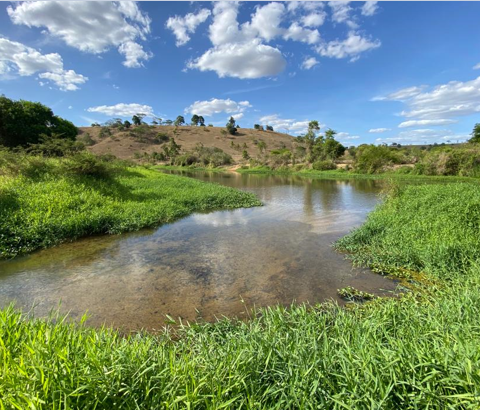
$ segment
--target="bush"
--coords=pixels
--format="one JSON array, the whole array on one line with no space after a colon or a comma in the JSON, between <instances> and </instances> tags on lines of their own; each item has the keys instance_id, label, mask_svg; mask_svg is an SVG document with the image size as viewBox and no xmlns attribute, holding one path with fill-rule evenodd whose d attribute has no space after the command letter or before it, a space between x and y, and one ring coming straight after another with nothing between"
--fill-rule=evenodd
<instances>
[{"instance_id":1,"label":"bush","mask_svg":"<svg viewBox=\"0 0 480 412\"><path fill-rule=\"evenodd\" d=\"M51 157L62 157L83 151L85 149L85 145L82 142L60 138L60 137L56 135L51 136L45 135L40 136L40 142L35 144L30 144L27 150L30 154L41 155Z\"/></svg>"},{"instance_id":2,"label":"bush","mask_svg":"<svg viewBox=\"0 0 480 412\"><path fill-rule=\"evenodd\" d=\"M99 157L87 152L81 152L83 153L78 153L66 159L66 160L62 165L63 172L70 175L89 176L100 178L106 178L111 176L115 169L115 165L110 161L104 161Z\"/></svg>"},{"instance_id":3,"label":"bush","mask_svg":"<svg viewBox=\"0 0 480 412\"><path fill-rule=\"evenodd\" d=\"M315 170L323 171L330 170L335 170L337 167L335 163L333 161L329 160L322 160L324 161L319 161L315 162L312 164L312 168Z\"/></svg>"},{"instance_id":4,"label":"bush","mask_svg":"<svg viewBox=\"0 0 480 412\"><path fill-rule=\"evenodd\" d=\"M76 140L79 142L83 143L86 146L91 146L95 144L96 143L95 140L93 140L90 134L86 132L79 135Z\"/></svg>"},{"instance_id":5,"label":"bush","mask_svg":"<svg viewBox=\"0 0 480 412\"><path fill-rule=\"evenodd\" d=\"M401 163L400 156L397 149L391 149L385 146L363 145L357 148L356 158L355 160L354 167L357 172L371 174L383 172L391 165Z\"/></svg>"}]
</instances>

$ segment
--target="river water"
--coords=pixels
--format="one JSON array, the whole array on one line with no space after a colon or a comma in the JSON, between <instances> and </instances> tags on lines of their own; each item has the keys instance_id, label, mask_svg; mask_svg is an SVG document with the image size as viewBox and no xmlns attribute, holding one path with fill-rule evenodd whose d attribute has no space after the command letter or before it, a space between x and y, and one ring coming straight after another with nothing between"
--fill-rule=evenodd
<instances>
[{"instance_id":1,"label":"river water","mask_svg":"<svg viewBox=\"0 0 480 412\"><path fill-rule=\"evenodd\" d=\"M95 326L107 324L129 332L140 329L159 330L165 323L166 315L188 321L199 320L212 321L223 316L245 317L253 307L306 302L313 304L337 298L337 289L347 286L382 295L391 294L395 287L394 282L366 270L353 268L350 262L332 249L331 243L361 224L379 200L380 182L371 180L334 180L312 179L294 176L245 175L230 173L188 172L188 176L256 193L265 205L261 207L195 214L171 224L127 234L90 237L41 251L9 261L0 262L0 307L15 301L18 308L29 310L36 316L45 316L55 307L77 321L88 310L88 324Z\"/></svg>"}]
</instances>

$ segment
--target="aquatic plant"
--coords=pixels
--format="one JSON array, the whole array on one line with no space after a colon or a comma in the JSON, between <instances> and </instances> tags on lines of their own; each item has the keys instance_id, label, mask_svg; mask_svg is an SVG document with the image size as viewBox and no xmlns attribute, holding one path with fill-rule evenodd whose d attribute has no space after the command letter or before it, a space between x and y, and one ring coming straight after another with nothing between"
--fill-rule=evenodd
<instances>
[{"instance_id":1,"label":"aquatic plant","mask_svg":"<svg viewBox=\"0 0 480 412\"><path fill-rule=\"evenodd\" d=\"M361 291L353 287L349 286L346 287L341 289L337 290L338 295L343 298L352 301L359 301L361 302L373 299L375 297L374 295L367 292Z\"/></svg>"}]
</instances>

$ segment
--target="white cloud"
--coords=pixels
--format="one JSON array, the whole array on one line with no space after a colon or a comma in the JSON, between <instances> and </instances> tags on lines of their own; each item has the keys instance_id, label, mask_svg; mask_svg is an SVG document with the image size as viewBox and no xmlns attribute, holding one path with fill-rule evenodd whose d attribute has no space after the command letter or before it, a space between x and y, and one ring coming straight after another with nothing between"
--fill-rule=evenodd
<instances>
[{"instance_id":1,"label":"white cloud","mask_svg":"<svg viewBox=\"0 0 480 412\"><path fill-rule=\"evenodd\" d=\"M235 113L231 115L234 119L238 121L240 119L244 117L244 113Z\"/></svg>"},{"instance_id":2,"label":"white cloud","mask_svg":"<svg viewBox=\"0 0 480 412\"><path fill-rule=\"evenodd\" d=\"M286 62L279 50L273 47L261 44L257 40L249 43L232 43L212 48L196 60L192 61L187 64L187 68L196 68L202 71L215 71L219 77L236 77L242 79L251 79L276 75L285 69Z\"/></svg>"},{"instance_id":3,"label":"white cloud","mask_svg":"<svg viewBox=\"0 0 480 412\"><path fill-rule=\"evenodd\" d=\"M305 60L303 62L301 67L306 70L308 70L312 68L318 64L319 63L317 59L314 57L308 57L310 58L305 58Z\"/></svg>"},{"instance_id":4,"label":"white cloud","mask_svg":"<svg viewBox=\"0 0 480 412\"><path fill-rule=\"evenodd\" d=\"M276 130L280 130L284 129L293 134L298 134L305 133L308 128L309 120L299 121L292 119L286 119L280 118L278 114L264 116L259 119L259 123L264 125L268 125L272 126ZM324 125L320 125L320 127L324 127Z\"/></svg>"},{"instance_id":5,"label":"white cloud","mask_svg":"<svg viewBox=\"0 0 480 412\"><path fill-rule=\"evenodd\" d=\"M339 59L349 57L354 61L358 59L360 54L369 50L380 47L381 43L379 40L373 40L363 37L359 34L351 31L346 39L342 41L336 40L323 44L319 45L316 49L321 56L335 58Z\"/></svg>"},{"instance_id":6,"label":"white cloud","mask_svg":"<svg viewBox=\"0 0 480 412\"><path fill-rule=\"evenodd\" d=\"M435 126L446 125L451 124L459 122L458 121L451 119L435 119L429 120L423 119L425 120L412 120L403 122L398 125L399 128L404 128L416 126Z\"/></svg>"},{"instance_id":7,"label":"white cloud","mask_svg":"<svg viewBox=\"0 0 480 412\"><path fill-rule=\"evenodd\" d=\"M256 11L252 16L251 22L248 22L242 25L242 30L247 36L252 38L259 37L267 41L267 42L282 34L283 30L280 26L285 10L284 4L273 2L261 7L257 6Z\"/></svg>"},{"instance_id":8,"label":"white cloud","mask_svg":"<svg viewBox=\"0 0 480 412\"><path fill-rule=\"evenodd\" d=\"M365 16L373 16L378 8L378 1L366 1L362 7L361 13Z\"/></svg>"},{"instance_id":9,"label":"white cloud","mask_svg":"<svg viewBox=\"0 0 480 412\"><path fill-rule=\"evenodd\" d=\"M124 66L131 68L136 68L141 67L144 65L139 61L144 60L148 60L154 55L150 52L145 52L140 44L130 41L125 43L124 43L119 46L118 51L125 56L125 60L123 63Z\"/></svg>"},{"instance_id":10,"label":"white cloud","mask_svg":"<svg viewBox=\"0 0 480 412\"><path fill-rule=\"evenodd\" d=\"M86 110L89 112L93 112L100 113L104 114L108 116L130 117L138 113L143 113L149 116L153 116L153 110L151 106L134 103L127 104L125 103L120 103L110 106L102 105L104 106L91 107Z\"/></svg>"},{"instance_id":11,"label":"white cloud","mask_svg":"<svg viewBox=\"0 0 480 412\"><path fill-rule=\"evenodd\" d=\"M429 91L425 91L426 86L403 89L387 96L382 100L399 100L407 104L408 110L401 111L401 115L410 118L415 118L421 120L443 120L458 116L468 115L480 112L480 77L469 81L464 82L456 81L452 81L446 84L438 85Z\"/></svg>"},{"instance_id":12,"label":"white cloud","mask_svg":"<svg viewBox=\"0 0 480 412\"><path fill-rule=\"evenodd\" d=\"M323 25L327 15L325 12L322 11L318 12L311 13L305 16L303 16L301 20L303 25L306 27L318 27L322 25Z\"/></svg>"},{"instance_id":13,"label":"white cloud","mask_svg":"<svg viewBox=\"0 0 480 412\"><path fill-rule=\"evenodd\" d=\"M147 60L152 55L141 51L141 46L136 43L136 39L145 40L150 31L150 18L145 14L141 12L135 2L70 1L66 2L54 1L21 2L16 7L8 6L7 11L13 23L30 27L45 27L49 34L62 39L70 46L85 52L97 54L105 52L112 47L118 47L121 53L126 55L127 60L124 64L128 67L140 67L139 59ZM138 46L132 46L133 42Z\"/></svg>"},{"instance_id":14,"label":"white cloud","mask_svg":"<svg viewBox=\"0 0 480 412\"><path fill-rule=\"evenodd\" d=\"M71 91L79 89L77 84L83 84L89 79L81 74L77 74L74 70L64 70L62 57L58 53L42 54L36 50L20 43L11 41L5 38L0 38L0 74L11 73L18 70L18 75L23 76L30 76L39 72L44 72L39 74L39 78L50 80L56 84L62 91ZM45 84L40 82L42 86Z\"/></svg>"},{"instance_id":15,"label":"white cloud","mask_svg":"<svg viewBox=\"0 0 480 412\"><path fill-rule=\"evenodd\" d=\"M185 113L195 114L205 116L211 116L215 114L221 113L225 113L230 114L237 113L233 116L237 119L239 115L243 113L247 108L251 107L251 104L247 101L236 102L230 99L220 99L212 98L211 100L205 101L196 101L191 105L185 109Z\"/></svg>"},{"instance_id":16,"label":"white cloud","mask_svg":"<svg viewBox=\"0 0 480 412\"><path fill-rule=\"evenodd\" d=\"M415 86L402 89L390 94L386 96L382 96L374 97L371 101L381 101L388 100L403 101L413 97L421 93L427 86L424 85L420 86Z\"/></svg>"},{"instance_id":17,"label":"white cloud","mask_svg":"<svg viewBox=\"0 0 480 412\"><path fill-rule=\"evenodd\" d=\"M375 129L371 129L370 128L369 133L381 133L392 130L388 128L373 128Z\"/></svg>"},{"instance_id":18,"label":"white cloud","mask_svg":"<svg viewBox=\"0 0 480 412\"><path fill-rule=\"evenodd\" d=\"M448 130L420 129L414 129L416 130L401 131L398 135L393 137L375 139L379 143L388 143L417 144L431 144L433 143L465 141L469 139L471 135L465 134L458 134Z\"/></svg>"},{"instance_id":19,"label":"white cloud","mask_svg":"<svg viewBox=\"0 0 480 412\"><path fill-rule=\"evenodd\" d=\"M480 63L476 64L473 68L475 70L479 70L480 68Z\"/></svg>"},{"instance_id":20,"label":"white cloud","mask_svg":"<svg viewBox=\"0 0 480 412\"><path fill-rule=\"evenodd\" d=\"M47 72L39 74L39 78L49 80L56 84L60 90L65 91L74 91L80 89L77 85L85 83L88 79L88 78L71 70L63 70L56 72Z\"/></svg>"},{"instance_id":21,"label":"white cloud","mask_svg":"<svg viewBox=\"0 0 480 412\"><path fill-rule=\"evenodd\" d=\"M343 23L347 24L350 28L354 29L359 26L350 18L350 14L353 9L349 6L350 1L329 1L328 4L332 11L332 20L336 23Z\"/></svg>"},{"instance_id":22,"label":"white cloud","mask_svg":"<svg viewBox=\"0 0 480 412\"><path fill-rule=\"evenodd\" d=\"M298 23L294 22L289 27L284 33L283 38L286 40L291 40L298 41L310 44L317 44L320 40L320 35L318 30L313 30L301 27Z\"/></svg>"},{"instance_id":23,"label":"white cloud","mask_svg":"<svg viewBox=\"0 0 480 412\"><path fill-rule=\"evenodd\" d=\"M339 132L335 135L335 139L341 142L345 141L356 140L360 138L360 136L356 135L351 135L347 132Z\"/></svg>"},{"instance_id":24,"label":"white cloud","mask_svg":"<svg viewBox=\"0 0 480 412\"><path fill-rule=\"evenodd\" d=\"M167 20L166 27L171 29L177 40L176 43L177 46L181 46L187 43L190 39L189 34L194 34L198 25L199 25L207 20L211 13L209 9L202 9L196 14L190 13L183 17L179 16L171 17Z\"/></svg>"}]
</instances>

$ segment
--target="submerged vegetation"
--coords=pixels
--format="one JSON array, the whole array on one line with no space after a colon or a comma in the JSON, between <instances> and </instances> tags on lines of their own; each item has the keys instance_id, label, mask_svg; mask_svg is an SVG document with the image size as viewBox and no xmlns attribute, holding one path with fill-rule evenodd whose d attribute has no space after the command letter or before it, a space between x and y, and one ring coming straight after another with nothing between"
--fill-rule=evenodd
<instances>
[{"instance_id":1,"label":"submerged vegetation","mask_svg":"<svg viewBox=\"0 0 480 412\"><path fill-rule=\"evenodd\" d=\"M254 195L229 188L177 176L167 175L123 162L108 156L96 156L87 152L81 152L53 158L5 150L0 152L0 258L7 258L83 236L95 234L124 232L169 222L194 212L223 208L248 207L261 204Z\"/></svg>"},{"instance_id":2,"label":"submerged vegetation","mask_svg":"<svg viewBox=\"0 0 480 412\"><path fill-rule=\"evenodd\" d=\"M0 408L163 408L334 409L474 409L480 406L480 327L480 247L478 236L480 226L480 190L473 184L433 185L392 189L381 206L371 213L364 225L337 243L338 248L348 251L351 258L380 272L400 274L411 291L394 298L378 298L366 303L354 304L345 309L331 303L310 307L302 305L261 309L247 322L223 319L216 323L186 325L157 336L144 333L126 336L110 329L93 329L61 320L49 321L29 318L9 307L0 312L0 358L2 362L0 385Z\"/></svg>"}]
</instances>

